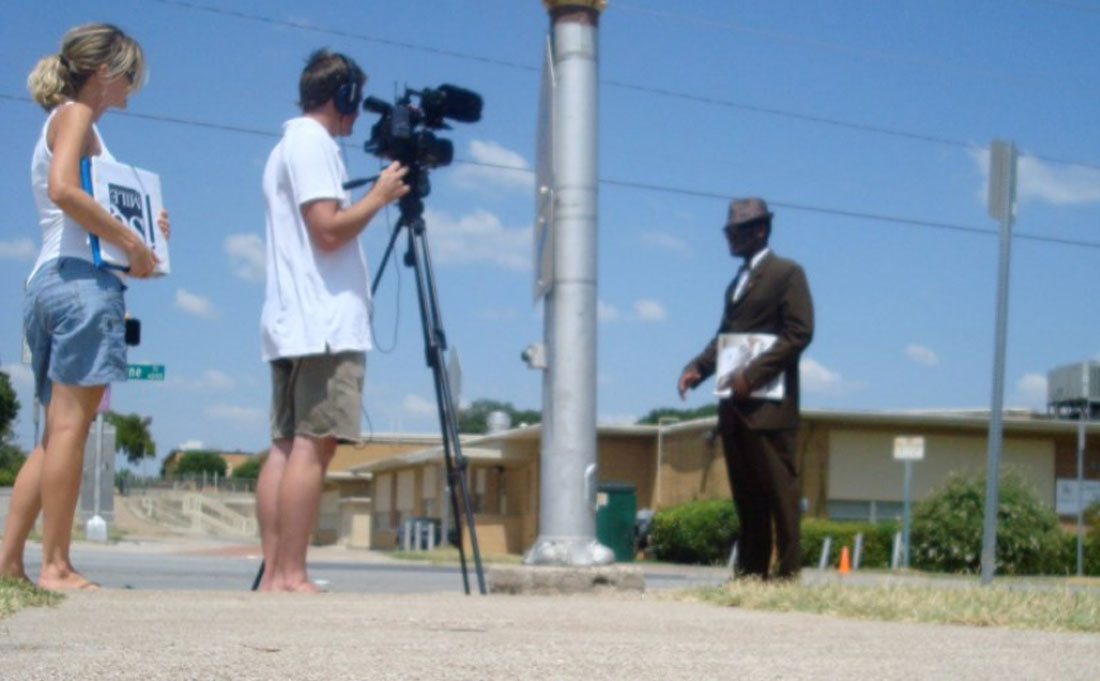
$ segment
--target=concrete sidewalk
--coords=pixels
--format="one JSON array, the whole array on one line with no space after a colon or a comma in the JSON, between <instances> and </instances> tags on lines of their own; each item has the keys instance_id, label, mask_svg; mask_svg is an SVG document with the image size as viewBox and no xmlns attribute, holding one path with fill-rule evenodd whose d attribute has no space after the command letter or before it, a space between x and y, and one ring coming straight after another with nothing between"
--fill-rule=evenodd
<instances>
[{"instance_id":1,"label":"concrete sidewalk","mask_svg":"<svg viewBox=\"0 0 1100 681\"><path fill-rule=\"evenodd\" d=\"M29 608L0 623L0 678L7 680L308 680L599 679L646 681L721 679L909 680L914 679L1055 679L1059 681L1096 680L1100 636L850 620L823 616L759 612L639 595L548 597L512 596L325 594L314 596L208 591L106 591L72 594L57 608Z\"/></svg>"}]
</instances>

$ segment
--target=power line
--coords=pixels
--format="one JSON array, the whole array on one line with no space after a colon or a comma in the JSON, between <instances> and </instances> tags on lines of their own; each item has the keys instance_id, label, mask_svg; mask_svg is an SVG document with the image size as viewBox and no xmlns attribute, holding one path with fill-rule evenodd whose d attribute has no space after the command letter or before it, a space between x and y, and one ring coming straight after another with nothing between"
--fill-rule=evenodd
<instances>
[{"instance_id":1,"label":"power line","mask_svg":"<svg viewBox=\"0 0 1100 681\"><path fill-rule=\"evenodd\" d=\"M769 199L769 205L794 210L874 221L945 230L974 234L998 236L1000 231L994 228L984 228L950 223L887 215L851 210L773 200ZM680 188L607 178L600 178L599 183L605 185L707 199L714 199L728 202L733 197L723 193ZM1096 249L1100 251L1100 242L1091 242L1015 232L1013 236L1017 239ZM456 163L534 174L533 169L455 158Z\"/></svg>"},{"instance_id":2,"label":"power line","mask_svg":"<svg viewBox=\"0 0 1100 681\"><path fill-rule=\"evenodd\" d=\"M930 134L915 132L763 106L620 81L601 79L600 83L609 86L664 97L826 125L864 133L877 134L966 149L978 148L974 143ZM542 67L429 46L311 25L300 21L283 20L181 0L153 0L165 5L264 23L270 25L371 42L422 52L531 72L538 72ZM1100 170L1100 164L1096 164L1029 153L1032 157L1048 162Z\"/></svg>"},{"instance_id":3,"label":"power line","mask_svg":"<svg viewBox=\"0 0 1100 681\"><path fill-rule=\"evenodd\" d=\"M769 200L770 205L796 210L882 222L984 235L999 235L999 230L964 225L820 206L781 201ZM248 134L279 139L280 133L165 116L138 113L126 110L118 110L116 115L226 132ZM692 197L729 201L732 197L722 193L671 187L611 178L600 178L599 183L604 185ZM1100 250L1100 243L1021 233L1017 232L1013 236L1019 239ZM453 161L458 164L524 173L533 175L535 171L530 168L478 161L457 157ZM29 103L33 103L32 99L0 93L0 100Z\"/></svg>"},{"instance_id":4,"label":"power line","mask_svg":"<svg viewBox=\"0 0 1100 681\"><path fill-rule=\"evenodd\" d=\"M478 62L527 71L539 72L539 67L468 53L444 49L342 30L315 26L303 21L285 20L181 0L153 0L162 4L258 22L280 27L291 28L356 40L381 44L405 49Z\"/></svg>"},{"instance_id":5,"label":"power line","mask_svg":"<svg viewBox=\"0 0 1100 681\"><path fill-rule=\"evenodd\" d=\"M609 8L636 14L703 26L725 31L760 37L770 40L806 46L817 49L831 51L866 59L867 58L898 63L904 63L937 70L1024 84L1029 87L1049 86L1054 79L1044 76L1033 76L1025 77L994 70L973 68L942 60L832 42L780 31L759 28L732 22L633 5L616 0Z\"/></svg>"}]
</instances>

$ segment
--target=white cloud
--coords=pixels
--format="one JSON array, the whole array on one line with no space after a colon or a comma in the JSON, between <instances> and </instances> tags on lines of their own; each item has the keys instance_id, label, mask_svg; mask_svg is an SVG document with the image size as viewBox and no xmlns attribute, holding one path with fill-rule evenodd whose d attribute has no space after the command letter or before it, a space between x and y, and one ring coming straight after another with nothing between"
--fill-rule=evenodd
<instances>
[{"instance_id":1,"label":"white cloud","mask_svg":"<svg viewBox=\"0 0 1100 681\"><path fill-rule=\"evenodd\" d=\"M33 260L36 254L36 250L32 241L28 238L23 238L10 241L0 241L0 259L7 259L21 261L26 261Z\"/></svg>"},{"instance_id":2,"label":"white cloud","mask_svg":"<svg viewBox=\"0 0 1100 681\"><path fill-rule=\"evenodd\" d=\"M618 309L602 300L598 300L597 305L597 316L598 322L608 322L617 320L620 314Z\"/></svg>"},{"instance_id":3,"label":"white cloud","mask_svg":"<svg viewBox=\"0 0 1100 681\"><path fill-rule=\"evenodd\" d=\"M201 378L194 382L194 387L198 389L205 389L221 391L232 389L235 385L234 379L228 375L216 369L208 369L203 372Z\"/></svg>"},{"instance_id":4,"label":"white cloud","mask_svg":"<svg viewBox=\"0 0 1100 681\"><path fill-rule=\"evenodd\" d=\"M18 390L33 390L34 382L33 372L29 366L24 364L5 364L0 366L0 370L8 374L14 387Z\"/></svg>"},{"instance_id":5,"label":"white cloud","mask_svg":"<svg viewBox=\"0 0 1100 681\"><path fill-rule=\"evenodd\" d=\"M461 187L487 192L510 190L533 192L534 184L534 176L526 159L520 154L492 141L472 140L467 148L470 160L487 165L459 164L450 175L453 182ZM518 167L523 170L513 170Z\"/></svg>"},{"instance_id":6,"label":"white cloud","mask_svg":"<svg viewBox=\"0 0 1100 681\"><path fill-rule=\"evenodd\" d=\"M800 360L800 380L801 388L810 393L835 393L845 389L845 384L840 374L829 369L811 358L805 357Z\"/></svg>"},{"instance_id":7,"label":"white cloud","mask_svg":"<svg viewBox=\"0 0 1100 681\"><path fill-rule=\"evenodd\" d=\"M419 396L409 394L403 399L402 406L405 411L411 414L424 416L425 415L432 415L437 413L437 404L433 401L427 400Z\"/></svg>"},{"instance_id":8,"label":"white cloud","mask_svg":"<svg viewBox=\"0 0 1100 681\"><path fill-rule=\"evenodd\" d=\"M217 316L217 312L210 300L202 296L189 292L181 288L176 291L176 306L195 316L204 318L211 319Z\"/></svg>"},{"instance_id":9,"label":"white cloud","mask_svg":"<svg viewBox=\"0 0 1100 681\"><path fill-rule=\"evenodd\" d=\"M914 362L929 367L933 367L939 365L939 359L936 353L928 347L912 343L906 346L905 351L906 356Z\"/></svg>"},{"instance_id":10,"label":"white cloud","mask_svg":"<svg viewBox=\"0 0 1100 681\"><path fill-rule=\"evenodd\" d=\"M1046 376L1041 374L1029 373L1024 375L1017 380L1016 385L1016 390L1019 396L1032 406L1045 406L1047 399L1048 382Z\"/></svg>"},{"instance_id":11,"label":"white cloud","mask_svg":"<svg viewBox=\"0 0 1100 681\"><path fill-rule=\"evenodd\" d=\"M205 445L203 441L197 440L189 440L183 442L178 445L177 449L184 451L202 450L205 449Z\"/></svg>"},{"instance_id":12,"label":"white cloud","mask_svg":"<svg viewBox=\"0 0 1100 681\"><path fill-rule=\"evenodd\" d=\"M268 413L263 409L233 405L218 404L209 406L205 409L205 413L209 418L241 424L253 424L262 422L268 418Z\"/></svg>"},{"instance_id":13,"label":"white cloud","mask_svg":"<svg viewBox=\"0 0 1100 681\"><path fill-rule=\"evenodd\" d=\"M686 255L690 253L690 249L686 242L678 237L667 233L656 230L648 230L641 235L641 241L645 245L662 250L674 252Z\"/></svg>"},{"instance_id":14,"label":"white cloud","mask_svg":"<svg viewBox=\"0 0 1100 681\"><path fill-rule=\"evenodd\" d=\"M264 281L265 275L265 247L262 239L258 234L245 233L241 234L233 234L226 237L222 248L230 261L231 268L236 276L246 281L258 283Z\"/></svg>"},{"instance_id":15,"label":"white cloud","mask_svg":"<svg viewBox=\"0 0 1100 681\"><path fill-rule=\"evenodd\" d=\"M530 271L532 258L532 232L530 227L516 228L506 228L497 216L490 212L481 209L457 219L443 212L427 209L424 215L431 244L433 261L437 264L489 263L505 269L517 271Z\"/></svg>"},{"instance_id":16,"label":"white cloud","mask_svg":"<svg viewBox=\"0 0 1100 681\"><path fill-rule=\"evenodd\" d=\"M1061 164L1050 164L1031 156L1019 155L1017 167L1017 197L1019 202L1032 200L1043 201L1057 205L1092 203L1100 202L1100 170L1080 166ZM971 156L983 174L983 185L979 198L984 202L988 194L989 149L977 149L970 152Z\"/></svg>"},{"instance_id":17,"label":"white cloud","mask_svg":"<svg viewBox=\"0 0 1100 681\"><path fill-rule=\"evenodd\" d=\"M667 314L663 305L658 301L650 299L640 299L633 302L634 320L645 322L658 322L663 321L667 318Z\"/></svg>"}]
</instances>

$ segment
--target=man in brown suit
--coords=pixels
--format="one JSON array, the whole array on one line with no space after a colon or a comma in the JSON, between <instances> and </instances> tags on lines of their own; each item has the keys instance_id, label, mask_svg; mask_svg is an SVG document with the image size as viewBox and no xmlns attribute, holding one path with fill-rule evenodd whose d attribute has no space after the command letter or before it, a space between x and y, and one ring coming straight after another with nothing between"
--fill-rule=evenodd
<instances>
[{"instance_id":1,"label":"man in brown suit","mask_svg":"<svg viewBox=\"0 0 1100 681\"><path fill-rule=\"evenodd\" d=\"M796 577L801 565L800 538L800 487L794 449L799 421L799 357L813 335L813 307L806 276L798 263L777 256L767 247L773 214L761 198L733 199L724 231L732 254L745 262L725 292L723 313L718 333L758 333L775 335L775 344L730 376L720 378L720 388L731 387L731 396L719 400L718 419L731 490L740 521L737 570L739 575L768 578L774 540L778 555L777 578ZM685 367L677 384L681 397L716 371L718 346L717 337ZM783 398L764 399L752 394L783 373Z\"/></svg>"}]
</instances>

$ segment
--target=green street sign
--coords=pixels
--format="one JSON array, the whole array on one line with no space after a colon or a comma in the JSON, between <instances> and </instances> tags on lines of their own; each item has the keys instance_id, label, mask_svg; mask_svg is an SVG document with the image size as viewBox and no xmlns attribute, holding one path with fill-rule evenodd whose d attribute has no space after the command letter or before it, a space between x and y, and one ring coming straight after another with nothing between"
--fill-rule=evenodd
<instances>
[{"instance_id":1,"label":"green street sign","mask_svg":"<svg viewBox=\"0 0 1100 681\"><path fill-rule=\"evenodd\" d=\"M140 380L163 381L165 378L165 366L162 364L129 364L127 368L127 376L128 380Z\"/></svg>"}]
</instances>

